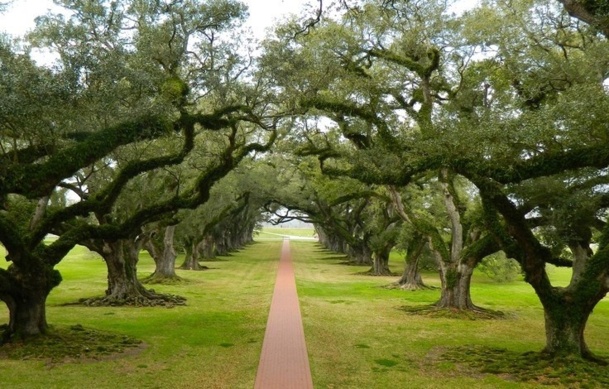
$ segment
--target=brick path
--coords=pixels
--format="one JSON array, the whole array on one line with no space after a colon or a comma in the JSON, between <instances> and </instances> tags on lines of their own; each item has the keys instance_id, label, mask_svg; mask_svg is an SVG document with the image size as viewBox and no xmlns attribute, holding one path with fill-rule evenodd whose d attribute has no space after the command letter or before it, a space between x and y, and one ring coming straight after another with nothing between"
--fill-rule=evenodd
<instances>
[{"instance_id":1,"label":"brick path","mask_svg":"<svg viewBox=\"0 0 609 389\"><path fill-rule=\"evenodd\" d=\"M255 389L304 389L313 388L297 293L288 239L284 239L283 243L280 261L262 349L255 385Z\"/></svg>"}]
</instances>

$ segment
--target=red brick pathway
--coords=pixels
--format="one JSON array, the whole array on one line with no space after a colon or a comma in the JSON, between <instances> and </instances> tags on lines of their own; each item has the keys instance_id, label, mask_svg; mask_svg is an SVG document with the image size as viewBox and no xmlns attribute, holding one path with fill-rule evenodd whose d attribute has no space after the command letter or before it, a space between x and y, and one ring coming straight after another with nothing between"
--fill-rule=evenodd
<instances>
[{"instance_id":1,"label":"red brick pathway","mask_svg":"<svg viewBox=\"0 0 609 389\"><path fill-rule=\"evenodd\" d=\"M255 385L255 389L303 389L313 388L297 293L288 239L284 239L275 287L269 314Z\"/></svg>"}]
</instances>

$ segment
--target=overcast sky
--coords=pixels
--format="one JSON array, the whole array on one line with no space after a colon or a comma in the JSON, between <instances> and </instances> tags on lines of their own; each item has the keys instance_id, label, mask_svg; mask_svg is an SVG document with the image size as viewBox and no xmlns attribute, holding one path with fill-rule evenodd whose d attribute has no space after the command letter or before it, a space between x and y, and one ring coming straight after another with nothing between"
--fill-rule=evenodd
<instances>
[{"instance_id":1,"label":"overcast sky","mask_svg":"<svg viewBox=\"0 0 609 389\"><path fill-rule=\"evenodd\" d=\"M53 5L52 0L13 0L7 12L0 15L0 31L8 32L15 35L21 35L34 27L34 18L39 15L46 13ZM242 0L248 5L250 12L250 18L249 23L257 35L262 36L266 28L271 26L279 17L292 13L297 13L310 0Z\"/></svg>"},{"instance_id":2,"label":"overcast sky","mask_svg":"<svg viewBox=\"0 0 609 389\"><path fill-rule=\"evenodd\" d=\"M248 23L252 26L255 34L262 37L266 28L270 27L279 18L285 15L293 13L297 13L303 9L304 5L310 3L317 4L317 0L242 0L248 5L250 12L250 18ZM0 31L8 32L15 35L21 35L34 27L34 18L39 15L46 13L53 5L52 0L12 0L12 4L9 7L8 12L0 15ZM478 0L459 0L463 7L456 7L455 10L472 7Z\"/></svg>"}]
</instances>

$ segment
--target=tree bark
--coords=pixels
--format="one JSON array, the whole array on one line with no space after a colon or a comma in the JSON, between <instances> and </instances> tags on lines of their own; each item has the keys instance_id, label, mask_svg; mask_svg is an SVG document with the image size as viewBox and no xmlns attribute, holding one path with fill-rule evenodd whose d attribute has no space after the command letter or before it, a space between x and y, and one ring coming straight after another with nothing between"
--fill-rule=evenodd
<instances>
[{"instance_id":1,"label":"tree bark","mask_svg":"<svg viewBox=\"0 0 609 389\"><path fill-rule=\"evenodd\" d=\"M372 256L372 252L368 246L364 244L360 244L356 246L349 246L348 253L349 258L351 263L358 265L372 265L373 263Z\"/></svg>"},{"instance_id":2,"label":"tree bark","mask_svg":"<svg viewBox=\"0 0 609 389\"><path fill-rule=\"evenodd\" d=\"M200 251L199 247L202 242L197 242L191 239L186 246L186 254L185 259L180 268L186 270L195 270L195 271L207 269L206 267L200 265L199 260L200 255Z\"/></svg>"},{"instance_id":3,"label":"tree bark","mask_svg":"<svg viewBox=\"0 0 609 389\"><path fill-rule=\"evenodd\" d=\"M5 294L0 295L0 299L5 302L9 311L9 321L8 326L2 337L2 343L10 341L14 339L23 339L47 333L48 327L46 316L46 300L49 293L39 289L37 290L29 290L25 293L21 293L19 298L15 298L14 296Z\"/></svg>"},{"instance_id":4,"label":"tree bark","mask_svg":"<svg viewBox=\"0 0 609 389\"><path fill-rule=\"evenodd\" d=\"M422 251L426 243L422 236L415 236L408 245L404 271L401 278L397 282L401 289L414 291L428 288L423 281L419 271L419 263Z\"/></svg>"},{"instance_id":5,"label":"tree bark","mask_svg":"<svg viewBox=\"0 0 609 389\"><path fill-rule=\"evenodd\" d=\"M140 300L144 300L153 296L142 286L137 277L137 264L139 257L139 245L131 239L124 239L105 243L106 249L102 255L106 263L108 271L108 288L106 291L104 300L107 302L133 302L137 305Z\"/></svg>"},{"instance_id":6,"label":"tree bark","mask_svg":"<svg viewBox=\"0 0 609 389\"><path fill-rule=\"evenodd\" d=\"M546 346L543 351L553 356L557 356L578 355L587 359L596 359L588 348L584 338L584 332L587 321L592 311L593 306L579 302L573 303L573 299L565 295L561 298L554 300L546 300L544 304L544 311L546 338Z\"/></svg>"},{"instance_id":7,"label":"tree bark","mask_svg":"<svg viewBox=\"0 0 609 389\"><path fill-rule=\"evenodd\" d=\"M385 247L375 252L373 256L373 264L371 270L368 272L372 275L377 276L388 276L392 275L392 274L389 268L389 256L392 246L388 246L390 247Z\"/></svg>"},{"instance_id":8,"label":"tree bark","mask_svg":"<svg viewBox=\"0 0 609 389\"><path fill-rule=\"evenodd\" d=\"M456 262L448 262L440 261L440 276L442 285L441 292L441 296L439 300L435 305L439 308L455 309L460 310L473 310L477 308L472 302L470 289L472 276L474 268L469 261L464 261L460 263Z\"/></svg>"},{"instance_id":9,"label":"tree bark","mask_svg":"<svg viewBox=\"0 0 609 389\"><path fill-rule=\"evenodd\" d=\"M175 262L177 255L174 248L174 236L176 225L172 225L165 227L165 231L162 243L163 243L163 250L160 254L157 250L153 257L155 264L155 270L153 274L144 281L147 283L157 283L169 280L180 280L181 278L175 273Z\"/></svg>"},{"instance_id":10,"label":"tree bark","mask_svg":"<svg viewBox=\"0 0 609 389\"><path fill-rule=\"evenodd\" d=\"M51 290L61 282L61 277L58 271L46 266L34 258L26 263L33 265L23 271L13 263L5 270L0 268L0 299L6 304L9 311L9 321L8 326L3 335L3 342L9 341L13 339L21 339L46 333L48 328L46 317L46 300Z\"/></svg>"}]
</instances>

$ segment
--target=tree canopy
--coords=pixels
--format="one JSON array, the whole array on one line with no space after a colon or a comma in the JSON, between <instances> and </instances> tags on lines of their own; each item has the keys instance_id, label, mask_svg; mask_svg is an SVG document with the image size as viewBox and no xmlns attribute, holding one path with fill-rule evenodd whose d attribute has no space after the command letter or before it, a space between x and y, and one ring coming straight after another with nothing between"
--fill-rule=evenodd
<instances>
[{"instance_id":1,"label":"tree canopy","mask_svg":"<svg viewBox=\"0 0 609 389\"><path fill-rule=\"evenodd\" d=\"M277 221L300 218L314 223L321 241L355 261L372 264L373 274L387 274L388 253L396 246L406 247L412 264L425 248L436 258L443 287L436 309L481 309L472 303L468 288L474 267L489 255L501 251L518 262L545 309L547 352L595 358L583 340L587 317L609 290L609 228L607 224L609 147L609 5L604 1L484 1L471 10L457 14L446 1L337 1L329 8L323 4L306 21L294 19L277 26L256 55L238 40L238 28L246 16L246 6L233 0L159 2L143 0L58 1L69 13L41 17L27 44L54 51L59 57L53 66L40 66L8 40L0 41L0 222L0 240L12 265L0 272L0 297L12 311L9 335L45 332L44 299L61 280L54 268L74 245L86 243L114 253L115 262L136 268L139 236L148 229L173 226L191 261L183 267L196 268L198 255L208 256L249 239L262 212L274 213ZM545 264L570 267L574 273L568 288L552 286ZM44 240L49 232L59 236L52 244Z\"/></svg>"}]
</instances>

